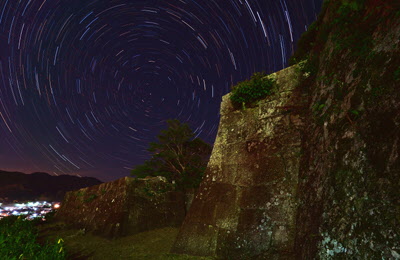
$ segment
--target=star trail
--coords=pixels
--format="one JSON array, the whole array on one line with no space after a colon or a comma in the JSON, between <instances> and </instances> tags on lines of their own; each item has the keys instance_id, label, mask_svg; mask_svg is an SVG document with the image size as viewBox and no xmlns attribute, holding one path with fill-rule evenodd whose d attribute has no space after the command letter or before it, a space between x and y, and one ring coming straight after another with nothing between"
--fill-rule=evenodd
<instances>
[{"instance_id":1,"label":"star trail","mask_svg":"<svg viewBox=\"0 0 400 260\"><path fill-rule=\"evenodd\" d=\"M67 174L82 176L94 176L106 181L129 175L131 168L149 158L145 148L166 125L164 120L176 118L190 125L197 136L213 144L218 128L221 97L229 92L231 86L248 78L256 71L274 72L286 67L299 37L316 18L321 7L322 0L137 0L88 1L66 0L0 0L0 169L30 172L41 171L56 175Z\"/></svg>"}]
</instances>

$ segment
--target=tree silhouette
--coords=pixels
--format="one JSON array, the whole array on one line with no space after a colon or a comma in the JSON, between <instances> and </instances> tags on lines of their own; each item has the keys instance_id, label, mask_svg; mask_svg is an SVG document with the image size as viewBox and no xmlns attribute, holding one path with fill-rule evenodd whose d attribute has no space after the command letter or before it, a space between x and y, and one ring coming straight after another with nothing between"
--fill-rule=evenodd
<instances>
[{"instance_id":1,"label":"tree silhouette","mask_svg":"<svg viewBox=\"0 0 400 260\"><path fill-rule=\"evenodd\" d=\"M167 121L168 128L162 131L157 137L158 141L150 143L148 150L153 156L143 164L135 167L131 172L132 175L142 178L148 176L165 176L170 182L175 183L178 189L184 189L197 187L200 183L212 150L211 146L199 138L194 138L194 133L187 124L183 123L176 119Z\"/></svg>"}]
</instances>

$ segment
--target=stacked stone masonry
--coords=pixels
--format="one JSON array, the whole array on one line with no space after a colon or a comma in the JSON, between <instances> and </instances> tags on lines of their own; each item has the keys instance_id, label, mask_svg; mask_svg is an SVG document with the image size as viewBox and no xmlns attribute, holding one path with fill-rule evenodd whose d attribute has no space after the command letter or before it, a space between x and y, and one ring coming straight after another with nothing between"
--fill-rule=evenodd
<instances>
[{"instance_id":1,"label":"stacked stone masonry","mask_svg":"<svg viewBox=\"0 0 400 260\"><path fill-rule=\"evenodd\" d=\"M280 91L261 101L254 107L234 111L228 95L224 96L221 107L221 119L217 136L205 176L175 243L173 252L207 256L218 256L233 259L265 258L272 259L278 256L293 257L296 212L297 204L295 199L301 147L301 133L303 126L302 114L305 97L297 89L298 67L293 66L270 76L275 78Z\"/></svg>"}]
</instances>

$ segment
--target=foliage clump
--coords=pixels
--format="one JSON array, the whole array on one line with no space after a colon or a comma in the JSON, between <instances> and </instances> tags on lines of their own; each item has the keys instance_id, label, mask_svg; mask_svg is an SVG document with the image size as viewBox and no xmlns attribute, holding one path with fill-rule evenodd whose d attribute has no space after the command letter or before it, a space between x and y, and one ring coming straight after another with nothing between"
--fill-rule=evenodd
<instances>
[{"instance_id":1,"label":"foliage clump","mask_svg":"<svg viewBox=\"0 0 400 260\"><path fill-rule=\"evenodd\" d=\"M235 108L245 107L253 105L256 101L260 100L274 93L275 79L268 77L265 73L257 72L251 76L250 80L240 82L236 85L232 87L232 93L230 97L231 101Z\"/></svg>"},{"instance_id":2,"label":"foliage clump","mask_svg":"<svg viewBox=\"0 0 400 260\"><path fill-rule=\"evenodd\" d=\"M95 200L98 196L97 194L91 194L89 195L88 195L86 199L85 198L84 202L89 203Z\"/></svg>"},{"instance_id":3,"label":"foliage clump","mask_svg":"<svg viewBox=\"0 0 400 260\"><path fill-rule=\"evenodd\" d=\"M323 18L326 13L329 1L324 1L322 8L317 20L312 23L304 33L303 33L298 41L296 51L292 56L289 61L289 65L293 65L298 63L304 60L307 60L314 65L313 66L317 67L317 61L315 55L311 57L311 51L318 52L323 49L328 38L329 34L332 29L330 26L323 22Z\"/></svg>"},{"instance_id":4,"label":"foliage clump","mask_svg":"<svg viewBox=\"0 0 400 260\"><path fill-rule=\"evenodd\" d=\"M66 259L62 239L58 239L58 241L53 243L47 243L42 245L37 242L38 232L35 226L40 219L32 221L27 220L22 216L10 216L0 220L0 259L38 259L36 260L48 259L57 260Z\"/></svg>"},{"instance_id":5,"label":"foliage clump","mask_svg":"<svg viewBox=\"0 0 400 260\"><path fill-rule=\"evenodd\" d=\"M400 81L400 65L395 71L394 73L394 77L395 81Z\"/></svg>"},{"instance_id":6,"label":"foliage clump","mask_svg":"<svg viewBox=\"0 0 400 260\"><path fill-rule=\"evenodd\" d=\"M150 143L150 147L147 149L153 156L141 165L136 166L131 172L131 175L139 178L143 178L149 176L162 176L175 185L177 189L182 190L194 188L198 187L200 183L212 150L211 146L199 138L194 138L194 134L188 125L176 120L167 120L168 128L162 131L157 137L158 141Z\"/></svg>"}]
</instances>

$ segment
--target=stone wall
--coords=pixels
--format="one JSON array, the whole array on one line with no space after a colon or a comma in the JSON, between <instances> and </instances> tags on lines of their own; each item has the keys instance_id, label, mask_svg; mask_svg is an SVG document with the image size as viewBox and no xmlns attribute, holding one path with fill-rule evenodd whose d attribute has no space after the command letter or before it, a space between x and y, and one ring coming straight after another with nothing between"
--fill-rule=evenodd
<instances>
[{"instance_id":1,"label":"stone wall","mask_svg":"<svg viewBox=\"0 0 400 260\"><path fill-rule=\"evenodd\" d=\"M321 20L327 29L315 37L319 39L327 39L325 44L315 44L320 48L311 50L311 54L318 58L318 71L309 94L310 98L309 115L305 133L299 180L298 196L301 203L297 220L296 250L298 259L400 259L400 81L400 24L399 1L355 1L357 8L341 19L339 10L346 10L346 1L330 1ZM342 19L353 19L352 23L342 27L336 25ZM342 49L338 48L344 43L349 45Z\"/></svg>"},{"instance_id":2,"label":"stone wall","mask_svg":"<svg viewBox=\"0 0 400 260\"><path fill-rule=\"evenodd\" d=\"M172 252L206 256L217 256L233 259L253 259L258 257L268 259L281 259L293 257L296 212L297 206L295 197L298 180L301 140L302 119L305 102L303 94L296 89L300 71L296 65L271 75L276 78L278 87L277 93L259 102L255 107L242 110L234 110L228 95L224 96L221 107L221 119L215 145L205 175L173 248Z\"/></svg>"},{"instance_id":3,"label":"stone wall","mask_svg":"<svg viewBox=\"0 0 400 260\"><path fill-rule=\"evenodd\" d=\"M308 60L301 66L308 76L300 75L296 67L291 67L275 74L278 80L279 94L267 98L254 107L238 111L233 111L228 95L224 97L221 107L221 119L214 149L203 181L184 222L174 246L173 252L200 255L215 256L226 259L400 259L400 111L400 10L399 1L358 0L350 1L326 1L318 21L303 38L300 53L306 53L301 59Z\"/></svg>"},{"instance_id":4,"label":"stone wall","mask_svg":"<svg viewBox=\"0 0 400 260\"><path fill-rule=\"evenodd\" d=\"M343 1L327 1L318 24L307 37L315 42L308 43L307 63L290 67L271 75L277 80L277 92L250 108L234 111L228 95L224 96L221 106L221 119L217 137L205 175L181 228L172 251L191 255L214 256L224 259L400 259L400 91L400 11L398 1L393 0ZM185 213L184 196L174 192L160 192L164 184L157 184L155 189L149 189L149 182L142 180L135 184L128 178L67 194L63 207L57 214L60 218L71 219L78 224L110 235L129 231L136 232L164 225L179 225ZM307 65L309 72L305 77L303 65Z\"/></svg>"},{"instance_id":5,"label":"stone wall","mask_svg":"<svg viewBox=\"0 0 400 260\"><path fill-rule=\"evenodd\" d=\"M162 227L179 227L184 219L185 213L185 206L184 195L180 192L172 191L170 184L161 177L138 179L126 177L118 180L90 187L67 193L61 207L56 214L56 218L64 221L78 227L97 234L111 237L136 233Z\"/></svg>"}]
</instances>

